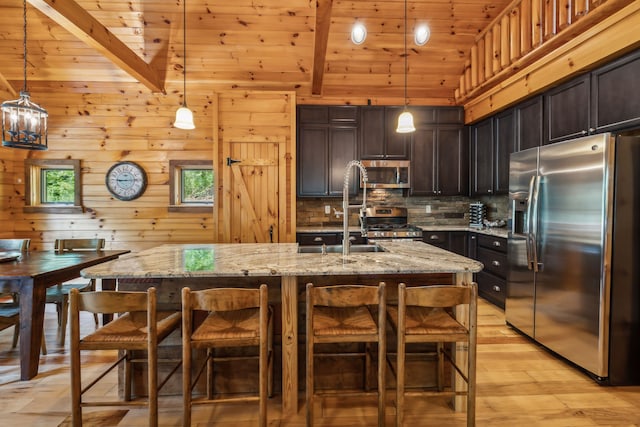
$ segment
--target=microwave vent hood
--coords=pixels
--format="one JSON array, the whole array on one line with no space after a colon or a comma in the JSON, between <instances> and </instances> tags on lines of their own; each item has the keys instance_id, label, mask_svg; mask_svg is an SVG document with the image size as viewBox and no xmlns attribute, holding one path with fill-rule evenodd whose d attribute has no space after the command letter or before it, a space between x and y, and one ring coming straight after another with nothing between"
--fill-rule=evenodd
<instances>
[{"instance_id":1,"label":"microwave vent hood","mask_svg":"<svg viewBox=\"0 0 640 427\"><path fill-rule=\"evenodd\" d=\"M363 165L367 171L368 181L365 188L410 188L410 160L362 160ZM362 180L362 174L360 180L360 187L364 188L365 184Z\"/></svg>"}]
</instances>

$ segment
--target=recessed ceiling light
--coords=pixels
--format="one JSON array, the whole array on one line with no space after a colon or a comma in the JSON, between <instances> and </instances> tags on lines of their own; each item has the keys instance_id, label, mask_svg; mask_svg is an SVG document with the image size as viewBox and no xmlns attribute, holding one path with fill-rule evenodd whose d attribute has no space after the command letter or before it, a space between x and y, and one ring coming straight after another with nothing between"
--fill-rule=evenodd
<instances>
[{"instance_id":1,"label":"recessed ceiling light","mask_svg":"<svg viewBox=\"0 0 640 427\"><path fill-rule=\"evenodd\" d=\"M362 44L365 40L367 36L367 32L366 28L362 23L358 22L356 22L353 26L351 32L351 39L354 44L358 45Z\"/></svg>"},{"instance_id":2,"label":"recessed ceiling light","mask_svg":"<svg viewBox=\"0 0 640 427\"><path fill-rule=\"evenodd\" d=\"M427 24L422 24L418 26L417 26L414 33L414 40L415 44L419 46L424 46L422 45L426 44L430 37L430 30Z\"/></svg>"}]
</instances>

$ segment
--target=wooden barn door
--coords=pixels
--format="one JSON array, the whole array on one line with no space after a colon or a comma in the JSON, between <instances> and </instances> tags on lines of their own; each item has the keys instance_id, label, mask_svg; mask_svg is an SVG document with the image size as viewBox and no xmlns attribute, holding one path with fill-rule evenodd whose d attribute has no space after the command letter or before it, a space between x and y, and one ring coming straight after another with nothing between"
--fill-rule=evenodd
<instances>
[{"instance_id":1,"label":"wooden barn door","mask_svg":"<svg viewBox=\"0 0 640 427\"><path fill-rule=\"evenodd\" d=\"M232 243L260 243L279 242L280 216L285 211L283 203L286 203L285 185L286 179L285 143L269 141L261 142L232 141L224 144L222 162L224 185L223 216L225 224L224 241Z\"/></svg>"}]
</instances>

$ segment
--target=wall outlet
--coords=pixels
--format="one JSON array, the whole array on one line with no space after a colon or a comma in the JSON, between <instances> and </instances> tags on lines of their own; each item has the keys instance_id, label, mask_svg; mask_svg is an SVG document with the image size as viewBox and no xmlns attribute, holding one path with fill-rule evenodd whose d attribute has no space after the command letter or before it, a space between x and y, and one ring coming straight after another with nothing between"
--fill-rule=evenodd
<instances>
[{"instance_id":1,"label":"wall outlet","mask_svg":"<svg viewBox=\"0 0 640 427\"><path fill-rule=\"evenodd\" d=\"M425 212L428 214L432 212L431 205L426 205L425 208Z\"/></svg>"},{"instance_id":2,"label":"wall outlet","mask_svg":"<svg viewBox=\"0 0 640 427\"><path fill-rule=\"evenodd\" d=\"M331 212L331 206L329 205L325 205L324 208L324 213L326 214L330 214Z\"/></svg>"}]
</instances>

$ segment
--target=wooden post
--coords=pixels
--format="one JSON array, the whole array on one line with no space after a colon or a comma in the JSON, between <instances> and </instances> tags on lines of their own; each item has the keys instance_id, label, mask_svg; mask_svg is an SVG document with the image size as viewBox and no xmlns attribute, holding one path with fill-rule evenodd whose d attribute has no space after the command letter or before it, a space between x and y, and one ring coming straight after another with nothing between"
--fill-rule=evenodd
<instances>
[{"instance_id":1,"label":"wooden post","mask_svg":"<svg viewBox=\"0 0 640 427\"><path fill-rule=\"evenodd\" d=\"M297 283L297 277L293 276L282 276L281 281L282 347L282 409L283 415L288 416L295 415L298 411L298 339L297 322L298 318Z\"/></svg>"},{"instance_id":2,"label":"wooden post","mask_svg":"<svg viewBox=\"0 0 640 427\"><path fill-rule=\"evenodd\" d=\"M509 14L505 14L501 20L500 43L500 68L502 69L507 68L510 64L510 31L509 27L510 19Z\"/></svg>"},{"instance_id":3,"label":"wooden post","mask_svg":"<svg viewBox=\"0 0 640 427\"><path fill-rule=\"evenodd\" d=\"M482 84L485 80L485 69L486 65L485 60L486 56L485 49L486 51L485 44L485 38L480 38L477 43L477 59L478 63L477 68L477 74L478 84Z\"/></svg>"},{"instance_id":4,"label":"wooden post","mask_svg":"<svg viewBox=\"0 0 640 427\"><path fill-rule=\"evenodd\" d=\"M531 8L531 4L532 0L522 0L520 7L520 30L521 52L523 56L527 53L532 50L532 44L533 28L536 24L532 21Z\"/></svg>"},{"instance_id":5,"label":"wooden post","mask_svg":"<svg viewBox=\"0 0 640 427\"><path fill-rule=\"evenodd\" d=\"M510 63L514 62L521 57L521 48L520 25L520 12L519 7L514 7L514 9L510 12L509 17L509 32L510 50L509 54L510 58Z\"/></svg>"},{"instance_id":6,"label":"wooden post","mask_svg":"<svg viewBox=\"0 0 640 427\"><path fill-rule=\"evenodd\" d=\"M478 86L478 76L479 72L478 65L478 47L475 43L471 48L471 59L470 63L471 79L471 88L474 89Z\"/></svg>"}]
</instances>

